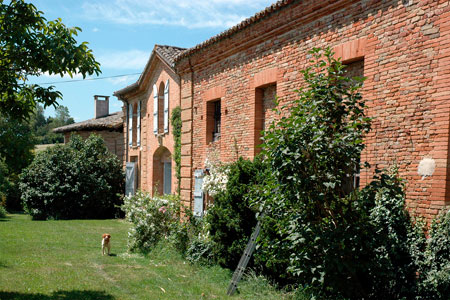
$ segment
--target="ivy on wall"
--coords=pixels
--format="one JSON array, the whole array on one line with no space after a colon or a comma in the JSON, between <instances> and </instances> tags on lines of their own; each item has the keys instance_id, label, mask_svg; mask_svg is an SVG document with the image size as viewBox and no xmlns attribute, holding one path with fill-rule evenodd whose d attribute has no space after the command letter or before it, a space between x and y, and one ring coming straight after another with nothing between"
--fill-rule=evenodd
<instances>
[{"instance_id":1,"label":"ivy on wall","mask_svg":"<svg viewBox=\"0 0 450 300\"><path fill-rule=\"evenodd\" d=\"M171 118L172 130L172 132L174 140L174 153L173 155L176 166L176 177L178 181L178 185L177 190L179 194L180 189L181 173L181 129L182 125L181 118L181 109L179 105L172 110Z\"/></svg>"}]
</instances>

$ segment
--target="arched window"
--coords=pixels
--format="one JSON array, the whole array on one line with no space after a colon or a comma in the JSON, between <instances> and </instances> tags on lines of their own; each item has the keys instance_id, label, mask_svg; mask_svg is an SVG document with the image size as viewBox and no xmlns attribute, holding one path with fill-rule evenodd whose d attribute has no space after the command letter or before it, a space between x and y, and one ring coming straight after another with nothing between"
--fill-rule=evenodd
<instances>
[{"instance_id":1,"label":"arched window","mask_svg":"<svg viewBox=\"0 0 450 300\"><path fill-rule=\"evenodd\" d=\"M172 160L170 151L164 146L160 146L153 154L153 181L152 185L153 189L153 194L157 194L161 195L166 194L171 194L172 190Z\"/></svg>"}]
</instances>

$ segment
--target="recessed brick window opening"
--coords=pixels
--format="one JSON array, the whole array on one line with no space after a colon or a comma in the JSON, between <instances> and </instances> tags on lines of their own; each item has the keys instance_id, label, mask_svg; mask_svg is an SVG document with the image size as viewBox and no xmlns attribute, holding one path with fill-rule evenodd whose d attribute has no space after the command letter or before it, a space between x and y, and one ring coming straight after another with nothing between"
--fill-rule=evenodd
<instances>
[{"instance_id":1,"label":"recessed brick window opening","mask_svg":"<svg viewBox=\"0 0 450 300\"><path fill-rule=\"evenodd\" d=\"M221 100L215 100L213 101L208 101L206 107L207 112L206 115L207 118L206 123L206 143L214 142L219 140L221 135Z\"/></svg>"},{"instance_id":2,"label":"recessed brick window opening","mask_svg":"<svg viewBox=\"0 0 450 300\"><path fill-rule=\"evenodd\" d=\"M267 129L268 126L273 119L273 117L271 114L273 108L275 108L275 103L277 86L275 82L255 89L255 146L256 146L262 143L261 136L262 138L261 132ZM260 148L256 148L259 153Z\"/></svg>"},{"instance_id":3,"label":"recessed brick window opening","mask_svg":"<svg viewBox=\"0 0 450 300\"><path fill-rule=\"evenodd\" d=\"M345 69L346 76L351 78L356 77L363 77L364 75L364 59L359 59L359 60L346 63L343 64L346 65ZM347 185L349 186L346 188L350 191L359 188L360 184L360 161L359 159L356 166L355 167L354 172L351 176L350 174L349 177Z\"/></svg>"}]
</instances>

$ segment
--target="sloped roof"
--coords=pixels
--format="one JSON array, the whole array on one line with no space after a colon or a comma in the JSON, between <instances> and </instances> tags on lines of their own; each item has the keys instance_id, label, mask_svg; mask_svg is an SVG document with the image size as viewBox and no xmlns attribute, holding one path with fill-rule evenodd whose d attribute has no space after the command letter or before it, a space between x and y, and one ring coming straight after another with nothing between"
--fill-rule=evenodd
<instances>
[{"instance_id":1,"label":"sloped roof","mask_svg":"<svg viewBox=\"0 0 450 300\"><path fill-rule=\"evenodd\" d=\"M238 24L218 34L199 44L180 53L175 59L175 63L182 59L182 58L187 57L199 50L217 42L230 36L246 28L262 19L267 16L281 9L295 1L296 0L280 0L275 3L261 11L257 13L253 16L244 20Z\"/></svg>"},{"instance_id":2,"label":"sloped roof","mask_svg":"<svg viewBox=\"0 0 450 300\"><path fill-rule=\"evenodd\" d=\"M168 64L172 67L174 66L175 58L181 53L186 50L186 48L164 45L155 45L154 51L158 53L166 62Z\"/></svg>"},{"instance_id":3,"label":"sloped roof","mask_svg":"<svg viewBox=\"0 0 450 300\"><path fill-rule=\"evenodd\" d=\"M122 118L124 112L120 111L111 114L107 116L99 118L95 118L80 122L60 127L53 129L53 132L58 133L62 133L76 131L97 130L101 130L120 131L123 127L123 122Z\"/></svg>"},{"instance_id":4,"label":"sloped roof","mask_svg":"<svg viewBox=\"0 0 450 300\"><path fill-rule=\"evenodd\" d=\"M156 54L168 65L172 68L174 68L175 58L181 53L187 49L179 47L164 45L155 45L151 55L143 71L138 80L134 83L114 92L114 96L118 97L125 94L130 92L138 88L142 83L143 78Z\"/></svg>"}]
</instances>

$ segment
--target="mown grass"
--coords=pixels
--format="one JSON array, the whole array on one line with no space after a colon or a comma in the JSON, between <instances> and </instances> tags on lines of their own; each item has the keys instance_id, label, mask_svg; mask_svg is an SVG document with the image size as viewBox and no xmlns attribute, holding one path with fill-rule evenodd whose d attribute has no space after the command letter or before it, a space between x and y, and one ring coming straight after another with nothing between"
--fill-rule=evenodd
<instances>
[{"instance_id":1,"label":"mown grass","mask_svg":"<svg viewBox=\"0 0 450 300\"><path fill-rule=\"evenodd\" d=\"M250 277L243 281L240 287L240 293L232 297L226 296L226 290L231 278L231 272L216 266L212 267L202 267L189 264L179 254L166 244L161 244L147 256L128 253L126 243L129 224L122 220L82 220L60 221L32 221L28 215L10 215L0 220L0 299L98 299L102 300L125 299L291 299L291 295L276 290L262 278ZM112 237L112 256L101 256L101 237L102 233L110 233Z\"/></svg>"}]
</instances>

